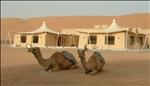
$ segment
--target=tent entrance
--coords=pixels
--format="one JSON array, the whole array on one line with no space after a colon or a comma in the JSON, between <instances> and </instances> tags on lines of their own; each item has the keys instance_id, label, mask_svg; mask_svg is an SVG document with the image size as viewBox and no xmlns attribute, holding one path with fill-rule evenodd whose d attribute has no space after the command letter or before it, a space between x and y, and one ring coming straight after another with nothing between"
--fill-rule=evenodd
<instances>
[{"instance_id":1,"label":"tent entrance","mask_svg":"<svg viewBox=\"0 0 150 86\"><path fill-rule=\"evenodd\" d=\"M62 46L62 41L63 41L61 36L59 36L58 39L58 44L57 42L58 46Z\"/></svg>"},{"instance_id":2,"label":"tent entrance","mask_svg":"<svg viewBox=\"0 0 150 86\"><path fill-rule=\"evenodd\" d=\"M69 47L73 47L78 46L78 42L79 38L78 36L66 35L59 35L57 43L57 46Z\"/></svg>"}]
</instances>

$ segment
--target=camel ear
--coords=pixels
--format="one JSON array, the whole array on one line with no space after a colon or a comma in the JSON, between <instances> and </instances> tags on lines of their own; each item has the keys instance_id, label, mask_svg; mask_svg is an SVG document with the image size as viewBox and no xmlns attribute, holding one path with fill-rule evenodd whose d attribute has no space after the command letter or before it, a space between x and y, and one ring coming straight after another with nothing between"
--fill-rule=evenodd
<instances>
[{"instance_id":1,"label":"camel ear","mask_svg":"<svg viewBox=\"0 0 150 86\"><path fill-rule=\"evenodd\" d=\"M80 49L77 49L78 54L80 51Z\"/></svg>"},{"instance_id":2,"label":"camel ear","mask_svg":"<svg viewBox=\"0 0 150 86\"><path fill-rule=\"evenodd\" d=\"M83 52L83 49L77 49L78 53L79 54Z\"/></svg>"},{"instance_id":3,"label":"camel ear","mask_svg":"<svg viewBox=\"0 0 150 86\"><path fill-rule=\"evenodd\" d=\"M85 44L84 47L84 51L88 51L87 44Z\"/></svg>"}]
</instances>

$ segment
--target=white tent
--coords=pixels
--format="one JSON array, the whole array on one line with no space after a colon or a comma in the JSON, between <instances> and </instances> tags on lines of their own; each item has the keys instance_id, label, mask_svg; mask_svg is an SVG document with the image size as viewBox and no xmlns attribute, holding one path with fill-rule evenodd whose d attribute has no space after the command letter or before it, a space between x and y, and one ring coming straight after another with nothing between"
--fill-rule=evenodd
<instances>
[{"instance_id":1,"label":"white tent","mask_svg":"<svg viewBox=\"0 0 150 86\"><path fill-rule=\"evenodd\" d=\"M118 26L118 24L117 24L115 19L113 19L112 24L108 27L103 30L103 32L108 32L109 33L114 32L125 31L125 29L123 29L123 28Z\"/></svg>"},{"instance_id":2,"label":"white tent","mask_svg":"<svg viewBox=\"0 0 150 86\"><path fill-rule=\"evenodd\" d=\"M59 34L59 33L52 30L47 27L45 21L43 21L43 24L38 29L28 32L20 32L16 34L15 35L14 41L14 45L19 46L26 46L27 44L31 44L31 45L40 47L45 46L55 46L57 45L57 41Z\"/></svg>"},{"instance_id":3,"label":"white tent","mask_svg":"<svg viewBox=\"0 0 150 86\"><path fill-rule=\"evenodd\" d=\"M28 32L19 32L22 33L29 33L33 34L36 33L47 32L56 34L60 34L58 32L54 31L46 26L46 24L44 20L43 23L41 27L35 30Z\"/></svg>"},{"instance_id":4,"label":"white tent","mask_svg":"<svg viewBox=\"0 0 150 86\"><path fill-rule=\"evenodd\" d=\"M43 24L38 29L28 32L22 32L15 34L14 43L15 46L27 46L25 45L29 44L33 46L43 47L54 46L58 46L56 45L63 46L77 46L78 43L74 43L74 41L78 42L78 36L74 35L70 35L72 34L68 35L64 34L54 31L53 30L48 28L46 25L45 21L43 21Z\"/></svg>"},{"instance_id":5,"label":"white tent","mask_svg":"<svg viewBox=\"0 0 150 86\"><path fill-rule=\"evenodd\" d=\"M85 29L81 30L81 29L77 31L79 32L92 33L110 33L115 32L126 31L128 29L120 27L117 25L115 18L114 20L113 18L112 24L110 26L103 29L94 29L86 30L88 29L84 30Z\"/></svg>"}]
</instances>

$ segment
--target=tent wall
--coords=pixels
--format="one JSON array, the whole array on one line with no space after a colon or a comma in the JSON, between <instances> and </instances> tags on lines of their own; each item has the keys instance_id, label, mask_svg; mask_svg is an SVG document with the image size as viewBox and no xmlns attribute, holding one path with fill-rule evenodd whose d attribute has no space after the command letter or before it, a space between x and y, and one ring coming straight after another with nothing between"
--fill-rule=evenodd
<instances>
[{"instance_id":1,"label":"tent wall","mask_svg":"<svg viewBox=\"0 0 150 86\"><path fill-rule=\"evenodd\" d=\"M14 37L14 45L16 46L20 46L20 34L15 34Z\"/></svg>"},{"instance_id":2,"label":"tent wall","mask_svg":"<svg viewBox=\"0 0 150 86\"><path fill-rule=\"evenodd\" d=\"M61 45L59 46L71 46L72 40L71 41L70 36L64 35L60 35L61 39Z\"/></svg>"},{"instance_id":3,"label":"tent wall","mask_svg":"<svg viewBox=\"0 0 150 86\"><path fill-rule=\"evenodd\" d=\"M150 34L147 34L146 41L144 48L149 48L150 50Z\"/></svg>"},{"instance_id":4,"label":"tent wall","mask_svg":"<svg viewBox=\"0 0 150 86\"><path fill-rule=\"evenodd\" d=\"M63 35L65 34L61 35L49 33L35 33L33 34L15 34L14 43L15 46L20 46L24 47L28 44L29 44L35 47L51 46L56 46L58 45L58 41L60 42L60 46L78 46L79 37L75 35ZM26 42L22 43L21 40L21 36L26 36ZM38 42L36 43L33 42L35 36L39 37L38 38ZM58 35L60 38L61 39L58 39Z\"/></svg>"},{"instance_id":5,"label":"tent wall","mask_svg":"<svg viewBox=\"0 0 150 86\"><path fill-rule=\"evenodd\" d=\"M41 47L39 46L44 46L45 45L45 41L46 37L45 39L46 35L45 33L40 33L38 34L15 34L14 41L14 45L16 46L20 46L24 47L28 44L34 46ZM38 36L38 43L33 43L33 36ZM24 43L21 42L21 36L26 36L26 42Z\"/></svg>"},{"instance_id":6,"label":"tent wall","mask_svg":"<svg viewBox=\"0 0 150 86\"><path fill-rule=\"evenodd\" d=\"M124 32L119 32L121 33L115 33L109 34L111 33L107 34L99 34L101 33L97 34L89 34L89 35L85 33L84 35L84 33L80 33L79 42L79 48L83 48L86 43L88 47L88 48L92 48L107 49L121 49L125 48L125 38L124 40L125 37ZM107 36L114 36L114 44L106 44L105 41L107 41L105 37ZM88 43L89 37L90 36L96 36L97 37L96 41L97 40L96 44L90 44Z\"/></svg>"},{"instance_id":7,"label":"tent wall","mask_svg":"<svg viewBox=\"0 0 150 86\"><path fill-rule=\"evenodd\" d=\"M79 36L73 36L74 41L73 39L74 43L74 46L78 47L79 40Z\"/></svg>"},{"instance_id":8,"label":"tent wall","mask_svg":"<svg viewBox=\"0 0 150 86\"><path fill-rule=\"evenodd\" d=\"M79 37L79 41L78 46L80 48L84 48L84 45L88 43L88 34L84 33L80 33Z\"/></svg>"},{"instance_id":9,"label":"tent wall","mask_svg":"<svg viewBox=\"0 0 150 86\"><path fill-rule=\"evenodd\" d=\"M144 40L146 36L147 35L142 34L138 34L137 38L135 33L130 33L129 31L128 36L128 41L127 39L128 43L127 45L128 47L126 48L131 49L138 49L143 48ZM134 40L132 42L132 37L134 37ZM142 40L139 39L142 38Z\"/></svg>"},{"instance_id":10,"label":"tent wall","mask_svg":"<svg viewBox=\"0 0 150 86\"><path fill-rule=\"evenodd\" d=\"M27 42L34 46L41 47L45 46L46 38L46 33L36 33L38 34L33 34L29 36L28 35L28 39L29 41ZM33 40L34 39L33 36L38 36L38 43L34 43Z\"/></svg>"},{"instance_id":11,"label":"tent wall","mask_svg":"<svg viewBox=\"0 0 150 86\"><path fill-rule=\"evenodd\" d=\"M46 38L45 42L45 46L56 46L57 44L58 35L57 34L47 33L45 38Z\"/></svg>"},{"instance_id":12,"label":"tent wall","mask_svg":"<svg viewBox=\"0 0 150 86\"><path fill-rule=\"evenodd\" d=\"M101 49L124 49L125 47L125 43L124 45L125 41L124 37L125 39L124 32L119 32L121 33L115 33L103 34L99 34L98 36L98 40L97 47ZM110 44L108 43L109 39L106 37L113 37L114 39L114 44Z\"/></svg>"},{"instance_id":13,"label":"tent wall","mask_svg":"<svg viewBox=\"0 0 150 86\"><path fill-rule=\"evenodd\" d=\"M34 45L32 43L32 41L33 37L32 39L33 35L29 35L31 34L25 36L27 36L26 44Z\"/></svg>"},{"instance_id":14,"label":"tent wall","mask_svg":"<svg viewBox=\"0 0 150 86\"><path fill-rule=\"evenodd\" d=\"M142 47L143 49L144 42L144 40L146 37L147 36L142 34L142 36L140 33L139 37L139 41L138 42L140 50Z\"/></svg>"},{"instance_id":15,"label":"tent wall","mask_svg":"<svg viewBox=\"0 0 150 86\"><path fill-rule=\"evenodd\" d=\"M75 46L78 46L78 43L79 37L74 35L67 35L61 34L60 36L59 34L58 45L59 46L65 46L63 47L68 46L73 46L71 47Z\"/></svg>"},{"instance_id":16,"label":"tent wall","mask_svg":"<svg viewBox=\"0 0 150 86\"><path fill-rule=\"evenodd\" d=\"M21 46L25 47L27 43L28 44L31 44L31 40L32 36L31 35L27 35L26 33L26 35L22 34L15 34L14 39L14 45L17 46ZM26 41L24 42L21 41L22 36L25 36L26 39L23 39Z\"/></svg>"}]
</instances>

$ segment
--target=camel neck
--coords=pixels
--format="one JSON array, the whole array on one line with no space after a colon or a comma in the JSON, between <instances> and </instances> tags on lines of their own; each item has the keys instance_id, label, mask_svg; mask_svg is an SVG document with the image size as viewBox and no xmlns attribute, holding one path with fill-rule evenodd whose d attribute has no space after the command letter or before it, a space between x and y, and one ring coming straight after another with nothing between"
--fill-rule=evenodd
<instances>
[{"instance_id":1,"label":"camel neck","mask_svg":"<svg viewBox=\"0 0 150 86\"><path fill-rule=\"evenodd\" d=\"M82 57L81 60L81 62L85 70L89 70L88 69L86 65L87 63L85 57Z\"/></svg>"},{"instance_id":2,"label":"camel neck","mask_svg":"<svg viewBox=\"0 0 150 86\"><path fill-rule=\"evenodd\" d=\"M83 57L82 56L81 61L84 65L86 62L86 61L85 57Z\"/></svg>"},{"instance_id":3,"label":"camel neck","mask_svg":"<svg viewBox=\"0 0 150 86\"><path fill-rule=\"evenodd\" d=\"M45 60L40 52L38 53L33 53L36 58L38 62L41 66L47 66L45 64L46 58Z\"/></svg>"}]
</instances>

